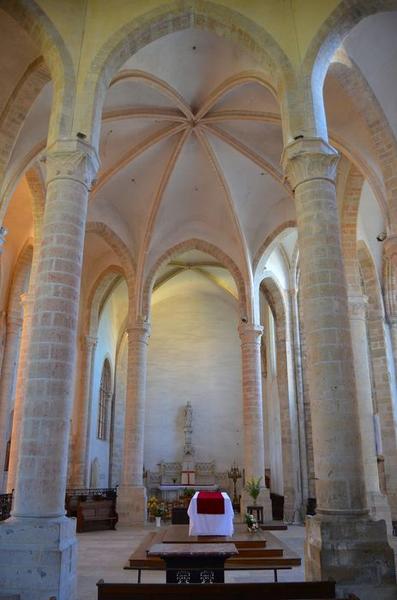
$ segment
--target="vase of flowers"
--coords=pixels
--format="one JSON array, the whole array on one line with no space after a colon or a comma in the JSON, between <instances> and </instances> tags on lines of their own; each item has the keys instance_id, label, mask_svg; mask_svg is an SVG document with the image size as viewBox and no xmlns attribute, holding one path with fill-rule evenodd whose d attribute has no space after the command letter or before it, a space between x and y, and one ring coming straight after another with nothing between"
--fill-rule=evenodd
<instances>
[{"instance_id":1,"label":"vase of flowers","mask_svg":"<svg viewBox=\"0 0 397 600\"><path fill-rule=\"evenodd\" d=\"M155 496L151 496L148 501L147 505L148 511L150 516L155 518L156 527L161 527L161 517L165 514L164 504L158 500Z\"/></svg>"},{"instance_id":2,"label":"vase of flowers","mask_svg":"<svg viewBox=\"0 0 397 600\"><path fill-rule=\"evenodd\" d=\"M262 477L258 477L260 478L252 478L246 482L245 489L249 494L253 500L253 504L256 505L257 499L260 493L261 489L261 483Z\"/></svg>"},{"instance_id":3,"label":"vase of flowers","mask_svg":"<svg viewBox=\"0 0 397 600\"><path fill-rule=\"evenodd\" d=\"M245 517L245 524L246 522L248 532L253 533L257 532L259 530L259 526L256 519L255 518L252 514L246 512Z\"/></svg>"}]
</instances>

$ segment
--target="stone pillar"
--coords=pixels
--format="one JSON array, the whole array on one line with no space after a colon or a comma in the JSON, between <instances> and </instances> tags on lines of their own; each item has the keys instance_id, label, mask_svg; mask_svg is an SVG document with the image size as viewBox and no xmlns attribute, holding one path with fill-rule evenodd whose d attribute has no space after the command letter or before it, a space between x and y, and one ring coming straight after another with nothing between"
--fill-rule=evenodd
<instances>
[{"instance_id":1,"label":"stone pillar","mask_svg":"<svg viewBox=\"0 0 397 600\"><path fill-rule=\"evenodd\" d=\"M386 317L390 327L394 364L395 375L397 380L397 236L393 235L388 237L384 243L383 250L383 269L384 291L384 299L385 303Z\"/></svg>"},{"instance_id":2,"label":"stone pillar","mask_svg":"<svg viewBox=\"0 0 397 600\"><path fill-rule=\"evenodd\" d=\"M26 367L31 321L33 299L31 294L26 293L21 295L21 301L23 312L23 320L20 343L18 368L15 392L15 397L11 439L10 454L7 484L7 490L10 494L15 487L19 450L19 445L21 434L20 428L21 426L21 418L24 394L25 389L24 387Z\"/></svg>"},{"instance_id":3,"label":"stone pillar","mask_svg":"<svg viewBox=\"0 0 397 600\"><path fill-rule=\"evenodd\" d=\"M92 336L87 335L82 338L82 350L80 360L80 376L78 408L76 412L76 432L74 442L72 476L71 487L89 487L90 468L89 453L89 445L91 434L92 376L97 338Z\"/></svg>"},{"instance_id":4,"label":"stone pillar","mask_svg":"<svg viewBox=\"0 0 397 600\"><path fill-rule=\"evenodd\" d=\"M263 330L262 326L254 324L242 323L239 326L239 334L241 342L242 360L242 382L244 437L244 450L245 480L261 477L263 487L256 503L264 507L264 521L272 521L272 514L269 490L264 487L265 477L263 411L261 364L261 338ZM243 489L241 501L241 511L243 515L248 505L252 504L252 500L247 492Z\"/></svg>"},{"instance_id":5,"label":"stone pillar","mask_svg":"<svg viewBox=\"0 0 397 600\"><path fill-rule=\"evenodd\" d=\"M299 320L297 296L297 290L295 287L288 290L289 302L291 318L290 323L294 370L294 378L296 394L297 415L298 427L299 461L300 465L301 501L300 513L303 518L306 511L306 505L309 495L308 459L306 441L305 414L303 396L303 380L301 354L299 332Z\"/></svg>"},{"instance_id":6,"label":"stone pillar","mask_svg":"<svg viewBox=\"0 0 397 600\"><path fill-rule=\"evenodd\" d=\"M19 593L21 600L43 600L53 596L60 600L75 600L76 553L75 520L65 517L64 502L66 483L69 434L72 401L81 272L88 192L98 165L98 159L92 147L78 140L59 140L47 149L47 189L42 238L33 305L29 354L26 371L25 396L22 413L19 459L13 511L10 519L0 524L0 588L5 594Z\"/></svg>"},{"instance_id":7,"label":"stone pillar","mask_svg":"<svg viewBox=\"0 0 397 600\"><path fill-rule=\"evenodd\" d=\"M354 296L349 295L348 300L350 324L351 330L358 408L361 437L364 473L367 500L367 504L372 518L385 520L389 534L392 535L392 529L390 509L388 504L387 497L381 494L379 486L379 477L377 463L377 457L374 426L374 414L372 396L372 385L370 377L366 320L366 298L362 296Z\"/></svg>"},{"instance_id":8,"label":"stone pillar","mask_svg":"<svg viewBox=\"0 0 397 600\"><path fill-rule=\"evenodd\" d=\"M395 579L393 552L387 543L386 527L384 521L371 521L368 516L354 375L354 366L348 313L347 292L342 255L335 183L338 153L322 139L309 137L294 141L286 146L283 153L283 166L295 196L300 257L301 278L300 282L305 334L307 340L309 389L311 409L316 482L317 516L307 519L305 553L306 579L321 580L333 579L339 583L393 583Z\"/></svg>"},{"instance_id":9,"label":"stone pillar","mask_svg":"<svg viewBox=\"0 0 397 600\"><path fill-rule=\"evenodd\" d=\"M6 483L3 479L7 440L8 425L11 412L15 386L15 372L17 367L22 324L22 319L21 315L12 313L7 315L6 320L6 335L5 348L1 372L0 389L0 475L1 492L4 492Z\"/></svg>"},{"instance_id":10,"label":"stone pillar","mask_svg":"<svg viewBox=\"0 0 397 600\"><path fill-rule=\"evenodd\" d=\"M134 326L128 327L128 368L124 441L123 477L118 496L118 511L120 524L128 525L145 522L146 517L146 489L143 484L144 423L145 409L147 358L148 341L150 334L150 325L143 321L137 321Z\"/></svg>"}]
</instances>

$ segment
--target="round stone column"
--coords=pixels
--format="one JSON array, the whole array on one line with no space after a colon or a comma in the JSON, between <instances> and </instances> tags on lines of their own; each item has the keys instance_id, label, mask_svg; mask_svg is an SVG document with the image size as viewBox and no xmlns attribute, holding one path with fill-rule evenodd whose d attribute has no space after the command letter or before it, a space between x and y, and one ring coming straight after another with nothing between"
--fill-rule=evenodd
<instances>
[{"instance_id":1,"label":"round stone column","mask_svg":"<svg viewBox=\"0 0 397 600\"><path fill-rule=\"evenodd\" d=\"M23 319L20 343L18 367L15 392L14 412L13 417L11 440L9 464L7 483L7 490L10 494L15 487L19 452L21 420L23 402L25 387L24 389L26 366L30 333L32 311L33 299L31 294L26 293L21 295L21 301L23 312Z\"/></svg>"},{"instance_id":2,"label":"round stone column","mask_svg":"<svg viewBox=\"0 0 397 600\"><path fill-rule=\"evenodd\" d=\"M3 480L4 470L4 464L6 451L8 426L14 394L15 384L15 371L17 367L22 325L22 317L18 314L7 314L6 321L6 333L5 348L1 372L0 389L0 464L1 474L0 483L2 492L5 488L7 482Z\"/></svg>"},{"instance_id":3,"label":"round stone column","mask_svg":"<svg viewBox=\"0 0 397 600\"><path fill-rule=\"evenodd\" d=\"M263 421L261 357L261 339L263 327L257 324L241 323L238 330L241 342L242 362L243 423L244 427L244 453L245 475L246 481L252 478L262 478L262 489L256 504L264 506L264 521L272 520L272 514L269 490L265 489L264 425ZM252 499L244 489L241 500L242 505L241 510L243 515L248 505L252 504Z\"/></svg>"},{"instance_id":4,"label":"round stone column","mask_svg":"<svg viewBox=\"0 0 397 600\"><path fill-rule=\"evenodd\" d=\"M352 342L358 406L359 422L361 435L363 462L367 502L371 517L375 519L385 519L389 534L392 535L392 530L390 509L387 501L387 497L381 494L379 484L379 477L377 463L377 456L374 425L374 414L372 396L372 387L369 367L368 344L366 322L366 298L362 296L354 296L348 295L348 303Z\"/></svg>"},{"instance_id":5,"label":"round stone column","mask_svg":"<svg viewBox=\"0 0 397 600\"><path fill-rule=\"evenodd\" d=\"M354 366L348 310L347 291L342 254L335 184L338 153L323 139L309 137L294 141L286 146L283 153L283 167L294 193L297 219L301 277L300 282L303 313L303 327L307 342L309 389L311 410L316 484L317 516L307 519L305 558L306 578L311 579L333 579L338 582L375 583L395 581L393 554L387 543L386 527L383 521L370 521L367 507L354 374Z\"/></svg>"},{"instance_id":6,"label":"round stone column","mask_svg":"<svg viewBox=\"0 0 397 600\"><path fill-rule=\"evenodd\" d=\"M144 424L146 389L147 354L150 331L150 324L144 321L137 321L134 325L128 328L128 364L124 444L123 473L122 484L119 489L118 496L118 507L119 521L123 524L130 525L136 523L144 523L146 516L146 489L143 484Z\"/></svg>"},{"instance_id":7,"label":"round stone column","mask_svg":"<svg viewBox=\"0 0 397 600\"><path fill-rule=\"evenodd\" d=\"M91 392L92 388L92 373L97 342L97 338L92 336L86 335L81 339L80 369L80 379L78 407L76 413L76 431L74 440L73 459L71 483L71 487L89 487L89 468L90 462L88 454L91 429L91 410L92 396Z\"/></svg>"},{"instance_id":8,"label":"round stone column","mask_svg":"<svg viewBox=\"0 0 397 600\"><path fill-rule=\"evenodd\" d=\"M3 593L12 593L16 591L24 598L47 598L53 596L60 599L75 599L76 559L75 519L66 519L64 508L70 423L74 384L77 326L88 193L99 162L92 146L78 140L59 140L47 149L46 159L47 173L47 186L42 238L35 285L29 349L26 371L25 395L22 412L19 457L12 517L0 525L0 578Z\"/></svg>"}]
</instances>

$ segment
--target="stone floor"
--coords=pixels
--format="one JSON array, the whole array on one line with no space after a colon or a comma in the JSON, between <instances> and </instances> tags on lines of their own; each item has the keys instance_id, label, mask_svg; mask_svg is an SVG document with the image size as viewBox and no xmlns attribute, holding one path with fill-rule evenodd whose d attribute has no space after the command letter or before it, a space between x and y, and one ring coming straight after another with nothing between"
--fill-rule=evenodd
<instances>
[{"instance_id":1,"label":"stone floor","mask_svg":"<svg viewBox=\"0 0 397 600\"><path fill-rule=\"evenodd\" d=\"M103 531L78 534L79 547L78 564L78 600L96 600L96 582L101 578L108 582L137 582L137 572L122 569L132 551L139 545L148 530L155 529L151 524L144 527L126 528L120 528L116 531ZM299 555L303 557L304 527L300 526L291 526L285 531L273 531L272 533L278 537ZM267 581L273 581L273 571L235 571L226 573L226 582ZM279 581L304 580L304 571L303 566L279 572ZM143 571L142 576L142 582L165 582L165 572L155 572Z\"/></svg>"},{"instance_id":2,"label":"stone floor","mask_svg":"<svg viewBox=\"0 0 397 600\"><path fill-rule=\"evenodd\" d=\"M97 600L96 583L101 578L108 582L137 582L137 571L122 570L124 565L132 552L140 543L148 531L155 529L154 525L149 524L144 527L124 528L119 527L117 531L104 531L78 534L79 549L78 562L78 579L77 583L78 595L78 600ZM284 530L271 532L289 546L292 550L303 558L304 538L305 530L303 526L293 525ZM273 571L235 571L226 573L226 582L236 582L273 581ZM363 600L397 600L397 586L390 586L385 590L378 590L365 593L360 590L359 597ZM302 566L279 572L279 581L285 581L304 580L304 568L302 559ZM165 572L155 572L143 571L142 576L142 582L165 582ZM389 538L397 558L397 537Z\"/></svg>"}]
</instances>

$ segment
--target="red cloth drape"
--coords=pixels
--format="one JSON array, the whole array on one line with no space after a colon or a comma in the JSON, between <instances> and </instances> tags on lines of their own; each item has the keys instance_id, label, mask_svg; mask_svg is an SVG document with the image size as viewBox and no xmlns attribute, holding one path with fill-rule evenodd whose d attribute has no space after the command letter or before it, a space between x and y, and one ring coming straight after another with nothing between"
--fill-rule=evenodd
<instances>
[{"instance_id":1,"label":"red cloth drape","mask_svg":"<svg viewBox=\"0 0 397 600\"><path fill-rule=\"evenodd\" d=\"M224 503L224 499L221 492L210 492L200 491L198 495L197 502L197 513L204 514L225 514Z\"/></svg>"}]
</instances>

